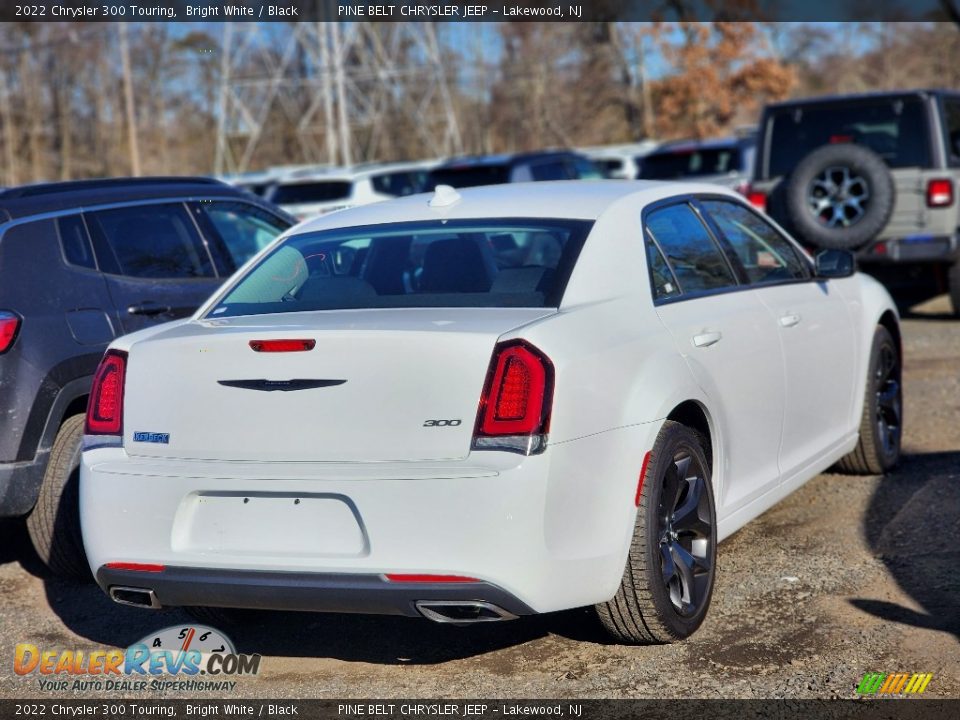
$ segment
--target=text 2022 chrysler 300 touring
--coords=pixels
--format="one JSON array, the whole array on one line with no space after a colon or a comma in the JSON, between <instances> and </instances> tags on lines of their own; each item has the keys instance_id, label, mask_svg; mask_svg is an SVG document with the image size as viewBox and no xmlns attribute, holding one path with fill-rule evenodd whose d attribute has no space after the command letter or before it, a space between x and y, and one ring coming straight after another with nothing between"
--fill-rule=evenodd
<instances>
[{"instance_id":1,"label":"text 2022 chrysler 300 touring","mask_svg":"<svg viewBox=\"0 0 960 720\"><path fill-rule=\"evenodd\" d=\"M401 614L463 624L592 605L610 634L622 642L669 642L694 633L708 612L719 541L833 464L853 472L880 473L898 461L901 434L900 335L895 305L878 283L855 273L849 253L829 250L813 261L783 231L729 190L702 184L556 182L468 189L449 189L337 213L298 226L256 256L191 318L128 335L111 344L96 375L86 422L80 496L84 544L97 582L116 601L145 607L252 608Z\"/></svg>"}]
</instances>

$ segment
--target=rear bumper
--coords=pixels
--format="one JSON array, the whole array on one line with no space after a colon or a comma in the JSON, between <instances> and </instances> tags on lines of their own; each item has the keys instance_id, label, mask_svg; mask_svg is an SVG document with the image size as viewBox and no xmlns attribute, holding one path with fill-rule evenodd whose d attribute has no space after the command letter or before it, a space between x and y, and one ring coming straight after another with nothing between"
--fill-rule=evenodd
<instances>
[{"instance_id":1,"label":"rear bumper","mask_svg":"<svg viewBox=\"0 0 960 720\"><path fill-rule=\"evenodd\" d=\"M958 237L951 236L915 235L910 237L879 240L871 243L857 252L858 261L862 264L883 264L930 262L949 262L956 259L958 248Z\"/></svg>"},{"instance_id":2,"label":"rear bumper","mask_svg":"<svg viewBox=\"0 0 960 720\"><path fill-rule=\"evenodd\" d=\"M372 574L301 573L225 570L168 566L162 572L141 572L101 567L96 574L97 583L108 595L112 587L135 588L152 591L160 606L200 606L302 611L396 615L419 617L417 602L478 602L493 605L517 616L531 614L533 610L502 589L486 582L440 583L422 583L390 582L384 576Z\"/></svg>"},{"instance_id":3,"label":"rear bumper","mask_svg":"<svg viewBox=\"0 0 960 720\"><path fill-rule=\"evenodd\" d=\"M411 612L411 589L384 583L382 576L395 573L468 576L480 582L457 587L444 583L429 600L474 599L479 590L513 614L556 611L609 600L619 587L636 516L634 497L643 454L652 446L660 422L613 430L549 447L543 454L526 457L504 452L473 452L466 460L443 463L250 463L129 458L120 447L85 451L81 468L80 506L84 542L90 564L102 587L143 578L154 573L136 573L134 578L107 573L103 566L117 562L150 563L177 569L167 585L155 589L160 604L206 604L364 612Z\"/></svg>"}]
</instances>

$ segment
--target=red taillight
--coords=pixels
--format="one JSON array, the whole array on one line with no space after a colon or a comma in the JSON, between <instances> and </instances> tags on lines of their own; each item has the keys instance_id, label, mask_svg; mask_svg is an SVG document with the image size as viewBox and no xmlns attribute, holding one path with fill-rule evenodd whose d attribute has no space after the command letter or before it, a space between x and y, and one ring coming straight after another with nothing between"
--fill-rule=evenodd
<instances>
[{"instance_id":1,"label":"red taillight","mask_svg":"<svg viewBox=\"0 0 960 720\"><path fill-rule=\"evenodd\" d=\"M522 341L511 341L498 346L495 350L480 406L477 429L477 436L527 436L547 432L552 392L552 364L539 350Z\"/></svg>"},{"instance_id":2,"label":"red taillight","mask_svg":"<svg viewBox=\"0 0 960 720\"><path fill-rule=\"evenodd\" d=\"M85 433L93 435L120 435L122 430L124 385L127 357L125 352L108 350L101 361L94 377L87 412Z\"/></svg>"},{"instance_id":3,"label":"red taillight","mask_svg":"<svg viewBox=\"0 0 960 720\"><path fill-rule=\"evenodd\" d=\"M756 208L766 213L767 203L767 194L763 192L748 189L745 194L748 202Z\"/></svg>"},{"instance_id":4,"label":"red taillight","mask_svg":"<svg viewBox=\"0 0 960 720\"><path fill-rule=\"evenodd\" d=\"M21 322L20 317L8 311L0 311L0 354L3 354L11 348L16 338Z\"/></svg>"},{"instance_id":5,"label":"red taillight","mask_svg":"<svg viewBox=\"0 0 960 720\"><path fill-rule=\"evenodd\" d=\"M472 577L453 575L413 574L399 574L389 573L384 576L389 582L412 583L473 583L480 581Z\"/></svg>"},{"instance_id":6,"label":"red taillight","mask_svg":"<svg viewBox=\"0 0 960 720\"><path fill-rule=\"evenodd\" d=\"M249 342L249 346L256 352L299 352L313 350L317 342L312 339L280 339L278 340L253 340Z\"/></svg>"},{"instance_id":7,"label":"red taillight","mask_svg":"<svg viewBox=\"0 0 960 720\"><path fill-rule=\"evenodd\" d=\"M161 564L135 563L129 562L108 562L105 566L109 569L143 572L164 572L165 566Z\"/></svg>"},{"instance_id":8,"label":"red taillight","mask_svg":"<svg viewBox=\"0 0 960 720\"><path fill-rule=\"evenodd\" d=\"M926 192L926 198L927 206L931 208L937 208L948 207L953 204L954 196L953 182L949 179L933 179L928 182Z\"/></svg>"}]
</instances>

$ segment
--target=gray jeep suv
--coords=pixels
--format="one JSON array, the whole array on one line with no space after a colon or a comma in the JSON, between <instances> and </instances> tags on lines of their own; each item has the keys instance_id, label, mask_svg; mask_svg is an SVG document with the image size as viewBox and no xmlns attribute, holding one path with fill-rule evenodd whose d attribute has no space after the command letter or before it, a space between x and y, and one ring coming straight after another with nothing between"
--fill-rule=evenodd
<instances>
[{"instance_id":1,"label":"gray jeep suv","mask_svg":"<svg viewBox=\"0 0 960 720\"><path fill-rule=\"evenodd\" d=\"M199 178L145 178L42 184L0 191L0 519L27 515L27 529L39 555L55 574L79 579L89 575L79 530L77 507L77 481L84 418L92 377L107 344L120 335L190 314L247 259L294 222L287 214L247 193L216 181Z\"/></svg>"},{"instance_id":2,"label":"gray jeep suv","mask_svg":"<svg viewBox=\"0 0 960 720\"><path fill-rule=\"evenodd\" d=\"M754 178L748 196L808 246L855 250L861 267L889 284L901 286L921 280L933 291L949 290L955 313L960 315L960 267L957 263L958 225L957 183L960 178L960 94L934 90L914 90L845 96L801 99L766 106L760 123Z\"/></svg>"}]
</instances>

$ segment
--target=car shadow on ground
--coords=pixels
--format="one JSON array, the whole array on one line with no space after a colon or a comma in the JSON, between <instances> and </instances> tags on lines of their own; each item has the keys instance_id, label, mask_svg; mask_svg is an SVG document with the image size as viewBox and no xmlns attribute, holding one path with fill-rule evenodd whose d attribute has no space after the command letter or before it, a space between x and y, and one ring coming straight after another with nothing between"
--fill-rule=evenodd
<instances>
[{"instance_id":1,"label":"car shadow on ground","mask_svg":"<svg viewBox=\"0 0 960 720\"><path fill-rule=\"evenodd\" d=\"M876 599L856 598L849 601L856 607L874 616L899 624L951 633L960 641L960 547L956 542L960 535L960 451L917 454L905 454L897 468L882 479L870 502L864 521L864 532L870 547L883 562L899 586L922 610Z\"/></svg>"},{"instance_id":2,"label":"car shadow on ground","mask_svg":"<svg viewBox=\"0 0 960 720\"><path fill-rule=\"evenodd\" d=\"M584 642L603 644L608 642L592 612L582 609L530 617L508 622L480 624L464 628L443 625L416 618L340 614L251 612L238 613L237 623L217 627L233 640L238 651L268 656L332 658L347 661L394 665L433 664L476 656L519 645L553 635ZM5 522L0 525L0 564L15 563L42 581L48 605L69 631L98 645L124 648L168 626L197 622L180 609L151 611L121 606L113 602L93 583L71 583L51 576L33 550L22 522Z\"/></svg>"}]
</instances>

